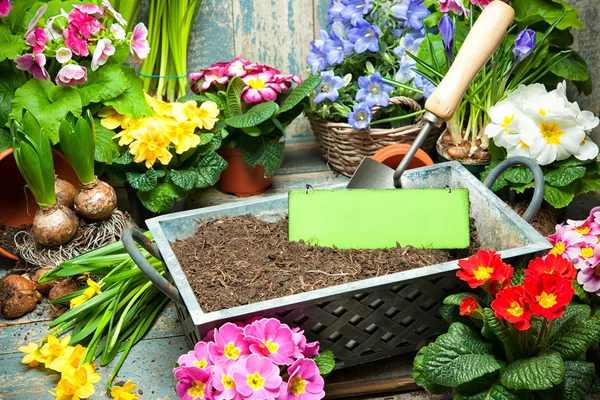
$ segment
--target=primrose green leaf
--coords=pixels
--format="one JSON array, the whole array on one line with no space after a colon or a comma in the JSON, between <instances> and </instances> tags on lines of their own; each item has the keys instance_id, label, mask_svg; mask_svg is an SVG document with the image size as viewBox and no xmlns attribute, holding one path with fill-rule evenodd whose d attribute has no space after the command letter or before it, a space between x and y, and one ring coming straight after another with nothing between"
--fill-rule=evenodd
<instances>
[{"instance_id":1,"label":"primrose green leaf","mask_svg":"<svg viewBox=\"0 0 600 400\"><path fill-rule=\"evenodd\" d=\"M573 184L567 186L561 187L557 187L547 184L546 183L545 190L544 199L551 205L556 208L562 208L567 207L571 203L574 198L575 194L575 189Z\"/></svg>"},{"instance_id":2,"label":"primrose green leaf","mask_svg":"<svg viewBox=\"0 0 600 400\"><path fill-rule=\"evenodd\" d=\"M310 95L316 88L321 82L322 77L315 75L309 77L302 82L286 97L281 106L279 113L283 113L290 110L300 103Z\"/></svg>"},{"instance_id":3,"label":"primrose green leaf","mask_svg":"<svg viewBox=\"0 0 600 400\"><path fill-rule=\"evenodd\" d=\"M115 164L122 165L128 165L134 162L134 155L130 153L131 152L127 150L117 158L113 160L114 165Z\"/></svg>"},{"instance_id":4,"label":"primrose green leaf","mask_svg":"<svg viewBox=\"0 0 600 400\"><path fill-rule=\"evenodd\" d=\"M574 52L554 65L549 71L562 78L573 81L587 81L590 77L586 61L577 53ZM560 52L556 50L552 50L548 53L550 57L557 55Z\"/></svg>"},{"instance_id":5,"label":"primrose green leaf","mask_svg":"<svg viewBox=\"0 0 600 400\"><path fill-rule=\"evenodd\" d=\"M6 25L0 24L0 62L1 62L7 59L12 60L21 54L29 46L27 46L23 37L11 34L10 28Z\"/></svg>"},{"instance_id":6,"label":"primrose green leaf","mask_svg":"<svg viewBox=\"0 0 600 400\"><path fill-rule=\"evenodd\" d=\"M469 396L465 396L458 394L454 396L454 400L519 400L523 398L518 395L513 393L501 385L497 383L495 383L488 389L474 395Z\"/></svg>"},{"instance_id":7,"label":"primrose green leaf","mask_svg":"<svg viewBox=\"0 0 600 400\"><path fill-rule=\"evenodd\" d=\"M241 96L242 91L246 87L246 83L242 79L238 77L234 77L229 83L227 89L226 101L227 103L228 116L238 116L242 115Z\"/></svg>"},{"instance_id":8,"label":"primrose green leaf","mask_svg":"<svg viewBox=\"0 0 600 400\"><path fill-rule=\"evenodd\" d=\"M135 189L141 192L147 192L152 190L156 188L158 176L156 171L152 167L144 173L139 173L127 172L126 174L128 183Z\"/></svg>"},{"instance_id":9,"label":"primrose green leaf","mask_svg":"<svg viewBox=\"0 0 600 400\"><path fill-rule=\"evenodd\" d=\"M80 87L82 101L82 105L86 106L90 103L102 103L108 100L115 98L123 93L128 86L127 80L119 65L113 64L107 64L102 66L96 71L88 70L88 79L86 83Z\"/></svg>"},{"instance_id":10,"label":"primrose green leaf","mask_svg":"<svg viewBox=\"0 0 600 400\"><path fill-rule=\"evenodd\" d=\"M146 116L152 115L153 113L146 101L142 87L142 82L135 72L134 68L122 67L122 71L127 82L127 85L124 91L116 97L103 103L108 106L112 106L119 114L128 115L136 119Z\"/></svg>"},{"instance_id":11,"label":"primrose green leaf","mask_svg":"<svg viewBox=\"0 0 600 400\"><path fill-rule=\"evenodd\" d=\"M577 186L577 194L581 194L593 191L600 191L600 176L595 173L587 173L583 178L576 182Z\"/></svg>"},{"instance_id":12,"label":"primrose green leaf","mask_svg":"<svg viewBox=\"0 0 600 400\"><path fill-rule=\"evenodd\" d=\"M505 387L509 389L520 390L545 390L561 383L564 373L565 366L561 355L555 351L548 351L536 357L520 359L510 364L500 372L500 383Z\"/></svg>"},{"instance_id":13,"label":"primrose green leaf","mask_svg":"<svg viewBox=\"0 0 600 400\"><path fill-rule=\"evenodd\" d=\"M443 300L443 304L448 305L460 306L461 302L466 298L473 296L473 294L471 293L466 292L462 293L454 294L448 296Z\"/></svg>"},{"instance_id":14,"label":"primrose green leaf","mask_svg":"<svg viewBox=\"0 0 600 400\"><path fill-rule=\"evenodd\" d=\"M435 342L428 345L423 355L423 371L430 380L439 385L454 388L500 370L503 365L494 357L492 345L484 340L479 334L466 325L457 322L450 325L448 332L438 337Z\"/></svg>"},{"instance_id":15,"label":"primrose green leaf","mask_svg":"<svg viewBox=\"0 0 600 400\"><path fill-rule=\"evenodd\" d=\"M432 382L423 371L423 356L425 352L427 347L425 346L419 350L414 359L413 366L413 378L416 384L420 386L425 389L428 393L433 394L441 394L451 389Z\"/></svg>"},{"instance_id":16,"label":"primrose green leaf","mask_svg":"<svg viewBox=\"0 0 600 400\"><path fill-rule=\"evenodd\" d=\"M198 161L194 166L194 170L197 174L195 188L206 188L215 185L219 179L221 174L228 166L227 162L219 155L216 152L212 151L207 153L202 157Z\"/></svg>"},{"instance_id":17,"label":"primrose green leaf","mask_svg":"<svg viewBox=\"0 0 600 400\"><path fill-rule=\"evenodd\" d=\"M15 69L8 67L3 62L0 66L0 128L8 127L8 121L12 106L11 103L14 98L17 89L27 82L25 76Z\"/></svg>"},{"instance_id":18,"label":"primrose green leaf","mask_svg":"<svg viewBox=\"0 0 600 400\"><path fill-rule=\"evenodd\" d=\"M150 191L144 192L138 191L137 195L144 206L150 211L154 213L159 213L167 211L171 209L176 201L180 201L184 199L188 192L171 183L161 183Z\"/></svg>"},{"instance_id":19,"label":"primrose green leaf","mask_svg":"<svg viewBox=\"0 0 600 400\"><path fill-rule=\"evenodd\" d=\"M528 168L522 167L512 167L503 173L503 178L508 181L512 183L521 184L527 184L533 181L534 176L532 172Z\"/></svg>"},{"instance_id":20,"label":"primrose green leaf","mask_svg":"<svg viewBox=\"0 0 600 400\"><path fill-rule=\"evenodd\" d=\"M524 27L543 21L551 25L555 22L566 12L566 15L561 22L557 25L557 29L564 30L573 27L579 30L583 30L583 25L580 20L576 9L562 0L514 0L511 4L515 11L515 19L519 24L520 27Z\"/></svg>"},{"instance_id":21,"label":"primrose green leaf","mask_svg":"<svg viewBox=\"0 0 600 400\"><path fill-rule=\"evenodd\" d=\"M562 328L554 333L545 344L545 348L558 352L564 359L575 359L585 353L591 345L600 341L600 320L592 319L578 320L577 323L563 324Z\"/></svg>"},{"instance_id":22,"label":"primrose green leaf","mask_svg":"<svg viewBox=\"0 0 600 400\"><path fill-rule=\"evenodd\" d=\"M276 102L271 101L257 104L242 115L229 117L225 120L226 124L235 128L248 128L256 126L268 120L280 109Z\"/></svg>"},{"instance_id":23,"label":"primrose green leaf","mask_svg":"<svg viewBox=\"0 0 600 400\"><path fill-rule=\"evenodd\" d=\"M45 134L49 137L52 144L56 144L59 140L58 131L60 124L66 117L69 112L73 113L76 116L80 116L82 108L81 99L78 89L74 87L62 86L56 86L50 82L33 79L26 83L16 91L15 97L12 103L12 111L9 117L20 121L23 110L30 111L44 129Z\"/></svg>"},{"instance_id":24,"label":"primrose green leaf","mask_svg":"<svg viewBox=\"0 0 600 400\"><path fill-rule=\"evenodd\" d=\"M272 176L280 167L283 161L284 151L284 143L280 141L277 141L272 138L263 136L255 138L245 135L241 135L240 142L241 153L245 162L253 169L258 164L265 166L265 177Z\"/></svg>"},{"instance_id":25,"label":"primrose green leaf","mask_svg":"<svg viewBox=\"0 0 600 400\"><path fill-rule=\"evenodd\" d=\"M326 376L332 371L335 366L335 360L333 354L329 349L324 351L320 352L319 356L313 358L319 370L321 376Z\"/></svg>"},{"instance_id":26,"label":"primrose green leaf","mask_svg":"<svg viewBox=\"0 0 600 400\"><path fill-rule=\"evenodd\" d=\"M102 126L99 119L95 119L94 121L96 132L96 139L95 154L94 158L96 162L112 165L113 160L119 156L119 148L113 140L115 135L113 131L109 130Z\"/></svg>"},{"instance_id":27,"label":"primrose green leaf","mask_svg":"<svg viewBox=\"0 0 600 400\"><path fill-rule=\"evenodd\" d=\"M563 167L548 172L544 174L544 178L545 182L553 186L557 187L561 187L568 186L576 180L583 177L586 173L586 168L583 166L573 166L571 167Z\"/></svg>"},{"instance_id":28,"label":"primrose green leaf","mask_svg":"<svg viewBox=\"0 0 600 400\"><path fill-rule=\"evenodd\" d=\"M183 189L188 191L194 188L198 180L198 173L194 170L187 170L170 170L168 175L171 181L176 185Z\"/></svg>"},{"instance_id":29,"label":"primrose green leaf","mask_svg":"<svg viewBox=\"0 0 600 400\"><path fill-rule=\"evenodd\" d=\"M513 359L521 356L520 345L511 332L495 315L494 311L489 308L485 308L483 312L483 322L482 335L489 339L496 338L504 344L504 348L511 353Z\"/></svg>"},{"instance_id":30,"label":"primrose green leaf","mask_svg":"<svg viewBox=\"0 0 600 400\"><path fill-rule=\"evenodd\" d=\"M582 361L565 361L565 372L563 380L561 384L562 398L572 400L585 400L588 393L592 385L594 379L596 375L595 371L595 367L593 363Z\"/></svg>"}]
</instances>

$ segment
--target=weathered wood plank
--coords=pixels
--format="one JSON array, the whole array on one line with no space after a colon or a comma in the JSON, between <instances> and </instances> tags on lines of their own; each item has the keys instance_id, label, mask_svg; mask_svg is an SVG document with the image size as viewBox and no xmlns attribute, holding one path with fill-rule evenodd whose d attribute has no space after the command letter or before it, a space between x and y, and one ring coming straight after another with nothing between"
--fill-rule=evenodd
<instances>
[{"instance_id":1,"label":"weathered wood plank","mask_svg":"<svg viewBox=\"0 0 600 400\"><path fill-rule=\"evenodd\" d=\"M314 9L314 35L315 39L318 38L320 29L326 29L327 24L328 22L328 18L327 11L330 5L332 0L312 0L314 1L313 5Z\"/></svg>"}]
</instances>

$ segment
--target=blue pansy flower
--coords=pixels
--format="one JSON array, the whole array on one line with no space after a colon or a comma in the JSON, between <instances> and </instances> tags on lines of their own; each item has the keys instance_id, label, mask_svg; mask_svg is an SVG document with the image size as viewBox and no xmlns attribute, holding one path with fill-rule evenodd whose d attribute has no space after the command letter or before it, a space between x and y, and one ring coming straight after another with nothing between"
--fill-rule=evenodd
<instances>
[{"instance_id":1,"label":"blue pansy flower","mask_svg":"<svg viewBox=\"0 0 600 400\"><path fill-rule=\"evenodd\" d=\"M319 86L316 88L317 94L314 100L315 104L320 104L323 100L327 99L333 102L340 96L338 90L342 88L345 84L344 80L340 77L334 75L333 71L323 71L321 74L322 80Z\"/></svg>"},{"instance_id":2,"label":"blue pansy flower","mask_svg":"<svg viewBox=\"0 0 600 400\"><path fill-rule=\"evenodd\" d=\"M307 55L307 63L311 68L311 73L315 74L314 73L318 71L322 71L327 68L326 55L324 49L325 41L329 39L329 34L324 30L320 30L319 40L315 40L310 43L310 49Z\"/></svg>"},{"instance_id":3,"label":"blue pansy flower","mask_svg":"<svg viewBox=\"0 0 600 400\"><path fill-rule=\"evenodd\" d=\"M372 118L372 111L366 103L359 103L354 105L353 111L348 114L348 122L352 127L354 129L359 130L366 129L370 123Z\"/></svg>"},{"instance_id":4,"label":"blue pansy flower","mask_svg":"<svg viewBox=\"0 0 600 400\"><path fill-rule=\"evenodd\" d=\"M427 17L430 13L426 7L422 6L423 0L406 0L394 5L391 9L396 19L404 23L405 27L411 27L418 30L422 29L424 26L422 20Z\"/></svg>"},{"instance_id":5,"label":"blue pansy flower","mask_svg":"<svg viewBox=\"0 0 600 400\"><path fill-rule=\"evenodd\" d=\"M360 76L358 82L360 89L356 95L356 100L366 103L367 106L371 107L378 105L385 107L389 106L390 99L388 94L393 90L392 86L383 82L381 74L377 72L368 77Z\"/></svg>"},{"instance_id":6,"label":"blue pansy flower","mask_svg":"<svg viewBox=\"0 0 600 400\"><path fill-rule=\"evenodd\" d=\"M337 32L333 29L330 33L330 39L326 40L324 46L323 50L325 54L325 58L328 65L334 65L343 63L344 56L352 55L353 49L353 44L344 38L340 37Z\"/></svg>"},{"instance_id":7,"label":"blue pansy flower","mask_svg":"<svg viewBox=\"0 0 600 400\"><path fill-rule=\"evenodd\" d=\"M349 20L354 25L367 14L372 10L373 4L371 0L341 0L344 7L340 13L341 17L345 20Z\"/></svg>"},{"instance_id":8,"label":"blue pansy flower","mask_svg":"<svg viewBox=\"0 0 600 400\"><path fill-rule=\"evenodd\" d=\"M348 39L354 43L354 48L357 54L360 54L368 50L374 53L379 51L379 45L378 40L381 30L376 25L372 25L363 19L359 19L354 28L348 30Z\"/></svg>"}]
</instances>

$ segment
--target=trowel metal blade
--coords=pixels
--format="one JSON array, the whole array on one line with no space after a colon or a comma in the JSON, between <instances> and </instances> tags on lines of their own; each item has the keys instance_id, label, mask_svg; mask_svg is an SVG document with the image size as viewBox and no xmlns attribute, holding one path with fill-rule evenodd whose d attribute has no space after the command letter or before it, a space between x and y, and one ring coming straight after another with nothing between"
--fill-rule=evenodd
<instances>
[{"instance_id":1,"label":"trowel metal blade","mask_svg":"<svg viewBox=\"0 0 600 400\"><path fill-rule=\"evenodd\" d=\"M369 157L365 157L361 162L348 184L346 189L394 189L394 178L393 180L395 170Z\"/></svg>"}]
</instances>

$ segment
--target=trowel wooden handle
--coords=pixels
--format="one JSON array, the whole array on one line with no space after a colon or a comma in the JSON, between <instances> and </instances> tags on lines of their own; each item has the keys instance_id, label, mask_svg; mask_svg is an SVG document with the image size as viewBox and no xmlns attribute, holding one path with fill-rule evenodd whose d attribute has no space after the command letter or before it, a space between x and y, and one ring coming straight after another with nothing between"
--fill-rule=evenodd
<instances>
[{"instance_id":1,"label":"trowel wooden handle","mask_svg":"<svg viewBox=\"0 0 600 400\"><path fill-rule=\"evenodd\" d=\"M445 77L428 99L425 105L427 110L445 121L449 120L453 115L458 107L467 89L475 77L489 59L506 36L508 28L512 25L515 13L511 7L502 1L496 0L486 7L467 36L457 56Z\"/></svg>"}]
</instances>

